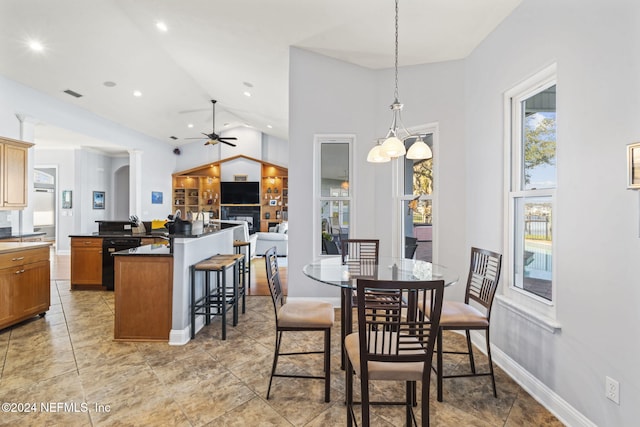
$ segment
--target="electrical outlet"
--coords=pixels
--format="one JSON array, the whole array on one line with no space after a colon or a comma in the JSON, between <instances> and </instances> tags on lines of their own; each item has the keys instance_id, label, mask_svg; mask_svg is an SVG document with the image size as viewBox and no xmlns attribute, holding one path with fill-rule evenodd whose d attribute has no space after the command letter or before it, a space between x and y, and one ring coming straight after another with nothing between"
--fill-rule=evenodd
<instances>
[{"instance_id":1,"label":"electrical outlet","mask_svg":"<svg viewBox=\"0 0 640 427\"><path fill-rule=\"evenodd\" d=\"M619 399L619 382L607 376L605 383L605 396L614 402L619 405L620 404Z\"/></svg>"}]
</instances>

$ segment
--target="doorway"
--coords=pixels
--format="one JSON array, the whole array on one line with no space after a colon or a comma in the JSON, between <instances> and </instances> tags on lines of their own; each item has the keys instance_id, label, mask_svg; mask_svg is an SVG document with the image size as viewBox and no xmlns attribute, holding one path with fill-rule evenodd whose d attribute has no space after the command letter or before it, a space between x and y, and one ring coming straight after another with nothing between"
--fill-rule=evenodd
<instances>
[{"instance_id":1,"label":"doorway","mask_svg":"<svg viewBox=\"0 0 640 427\"><path fill-rule=\"evenodd\" d=\"M34 232L44 232L43 240L48 241L55 242L56 238L56 222L56 201L57 173L58 171L56 166L40 166L34 168L34 184L32 196L33 204L33 222Z\"/></svg>"}]
</instances>

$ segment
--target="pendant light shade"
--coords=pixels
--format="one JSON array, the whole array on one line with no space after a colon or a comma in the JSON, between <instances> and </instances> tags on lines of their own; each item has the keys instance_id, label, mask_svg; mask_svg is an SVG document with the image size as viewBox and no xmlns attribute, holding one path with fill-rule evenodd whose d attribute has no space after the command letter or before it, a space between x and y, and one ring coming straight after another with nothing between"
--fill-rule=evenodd
<instances>
[{"instance_id":1,"label":"pendant light shade","mask_svg":"<svg viewBox=\"0 0 640 427\"><path fill-rule=\"evenodd\" d=\"M407 152L406 157L409 159L428 159L432 157L432 151L430 147L424 142L420 136L418 136L417 140L413 143Z\"/></svg>"},{"instance_id":2,"label":"pendant light shade","mask_svg":"<svg viewBox=\"0 0 640 427\"><path fill-rule=\"evenodd\" d=\"M390 158L395 158L404 155L406 151L404 144L400 139L395 136L390 136L392 137L387 138L381 146L381 152L386 156Z\"/></svg>"},{"instance_id":3,"label":"pendant light shade","mask_svg":"<svg viewBox=\"0 0 640 427\"><path fill-rule=\"evenodd\" d=\"M382 163L389 162L391 158L383 154L381 148L382 147L380 144L376 144L369 152L367 158L367 162L374 163Z\"/></svg>"}]
</instances>

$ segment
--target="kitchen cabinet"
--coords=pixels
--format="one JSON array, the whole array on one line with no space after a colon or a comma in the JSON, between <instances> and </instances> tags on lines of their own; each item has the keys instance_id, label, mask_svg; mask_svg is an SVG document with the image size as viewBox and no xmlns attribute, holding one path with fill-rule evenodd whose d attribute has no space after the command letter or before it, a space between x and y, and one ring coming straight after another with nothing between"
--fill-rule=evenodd
<instances>
[{"instance_id":1,"label":"kitchen cabinet","mask_svg":"<svg viewBox=\"0 0 640 427\"><path fill-rule=\"evenodd\" d=\"M172 312L173 266L173 256L164 256L117 255L115 259L115 314L114 337L115 341L168 341L171 328Z\"/></svg>"},{"instance_id":2,"label":"kitchen cabinet","mask_svg":"<svg viewBox=\"0 0 640 427\"><path fill-rule=\"evenodd\" d=\"M49 244L32 244L2 243L0 247L0 301L0 329L5 328L39 314L43 316L50 306L50 277Z\"/></svg>"},{"instance_id":3,"label":"kitchen cabinet","mask_svg":"<svg viewBox=\"0 0 640 427\"><path fill-rule=\"evenodd\" d=\"M76 289L81 288L85 289L89 288L102 289L102 238L80 237L71 237L71 289Z\"/></svg>"},{"instance_id":4,"label":"kitchen cabinet","mask_svg":"<svg viewBox=\"0 0 640 427\"><path fill-rule=\"evenodd\" d=\"M0 188L0 209L18 209L27 207L27 190L28 150L33 144L28 143L8 138L0 137L0 162L2 170Z\"/></svg>"}]
</instances>

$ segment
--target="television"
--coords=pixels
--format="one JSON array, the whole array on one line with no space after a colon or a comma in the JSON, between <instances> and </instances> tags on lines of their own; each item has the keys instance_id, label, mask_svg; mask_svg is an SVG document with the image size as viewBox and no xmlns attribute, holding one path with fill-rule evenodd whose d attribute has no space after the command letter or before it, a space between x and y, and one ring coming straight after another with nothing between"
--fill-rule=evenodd
<instances>
[{"instance_id":1,"label":"television","mask_svg":"<svg viewBox=\"0 0 640 427\"><path fill-rule=\"evenodd\" d=\"M239 181L223 182L221 184L221 204L260 204L259 182L245 181Z\"/></svg>"}]
</instances>

